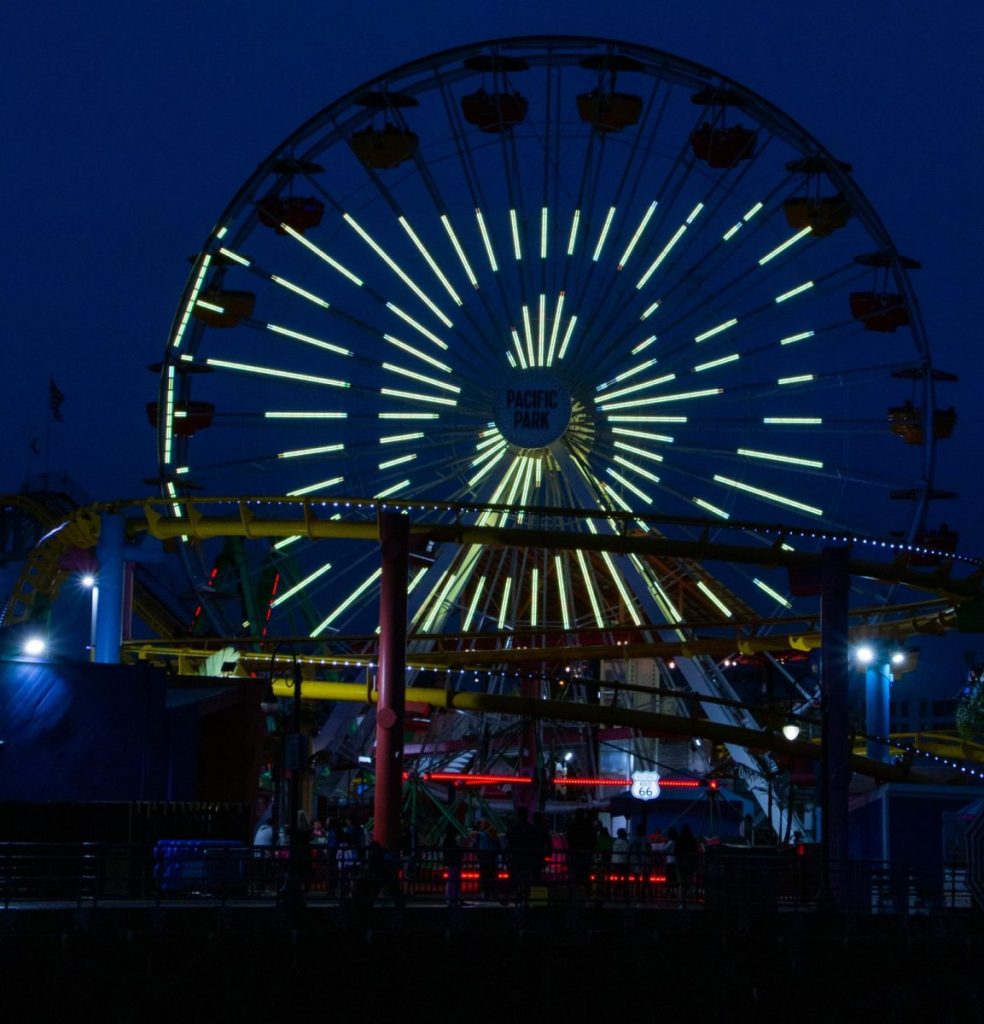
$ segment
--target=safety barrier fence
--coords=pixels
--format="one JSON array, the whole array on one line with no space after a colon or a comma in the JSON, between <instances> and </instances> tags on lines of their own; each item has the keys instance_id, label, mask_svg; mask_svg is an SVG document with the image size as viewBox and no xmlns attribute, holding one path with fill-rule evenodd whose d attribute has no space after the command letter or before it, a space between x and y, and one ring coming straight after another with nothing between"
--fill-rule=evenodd
<instances>
[{"instance_id":1,"label":"safety barrier fence","mask_svg":"<svg viewBox=\"0 0 984 1024\"><path fill-rule=\"evenodd\" d=\"M676 863L656 854L634 854L625 862L589 852L556 851L546 856L505 851L484 856L470 849L450 853L428 848L390 854L378 849L336 849L317 845L298 847L294 859L289 848L249 847L227 842L178 840L147 847L97 843L46 844L0 842L0 908L72 904L82 906L131 903L163 905L179 901L220 904L277 902L289 898L315 905L392 903L469 905L594 903L659 908L685 907L727 912L806 910L828 905L858 913L907 915L967 912L973 906L963 865L914 865L880 861L854 861L834 865L825 877L819 857L751 848L714 848L688 862Z\"/></svg>"}]
</instances>

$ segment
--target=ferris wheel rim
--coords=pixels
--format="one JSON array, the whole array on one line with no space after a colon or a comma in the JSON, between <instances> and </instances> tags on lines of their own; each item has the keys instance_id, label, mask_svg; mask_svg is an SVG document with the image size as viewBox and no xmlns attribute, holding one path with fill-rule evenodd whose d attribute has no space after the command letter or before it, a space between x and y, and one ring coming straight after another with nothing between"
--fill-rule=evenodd
<instances>
[{"instance_id":1,"label":"ferris wheel rim","mask_svg":"<svg viewBox=\"0 0 984 1024\"><path fill-rule=\"evenodd\" d=\"M913 291L899 255L873 207L850 176L815 138L780 109L731 78L680 57L637 44L579 36L526 36L492 40L455 47L417 59L371 79L329 104L294 131L258 166L227 206L217 224L231 223L250 204L259 184L270 177L271 167L289 151L293 153L297 143L312 137L319 127L353 105L359 97L376 86L396 83L417 70L451 62L465 54L501 48L525 48L539 46L594 46L653 56L702 80L713 81L718 88L735 87L754 105L755 112L765 111L797 139L804 140L810 150L828 163L828 176L851 197L856 212L862 215L866 229L877 241L886 241L884 249L892 266L895 280L903 283L912 308L913 320L911 327L917 350L924 358L922 382L924 409L933 410L932 366L928 356L928 346ZM932 473L935 444L932 431L927 431L923 444L924 472L916 506L924 508L932 489ZM201 272L197 266L193 268L175 319L176 324ZM334 139L318 149L311 147L297 159L306 160L339 141ZM160 409L164 408L164 390L167 386L162 373ZM213 243L215 230L209 235L203 250ZM922 516L916 511L910 533ZM197 328L199 337L205 328Z\"/></svg>"}]
</instances>

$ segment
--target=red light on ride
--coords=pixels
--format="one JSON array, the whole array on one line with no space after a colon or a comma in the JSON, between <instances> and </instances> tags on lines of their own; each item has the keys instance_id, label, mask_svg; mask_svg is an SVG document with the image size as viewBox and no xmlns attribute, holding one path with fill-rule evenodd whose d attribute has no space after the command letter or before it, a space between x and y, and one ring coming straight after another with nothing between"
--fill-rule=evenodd
<instances>
[{"instance_id":1,"label":"red light on ride","mask_svg":"<svg viewBox=\"0 0 984 1024\"><path fill-rule=\"evenodd\" d=\"M575 786L615 786L624 788L625 786L630 785L630 780L619 778L577 777L575 778L558 778L554 780L556 785Z\"/></svg>"},{"instance_id":2,"label":"red light on ride","mask_svg":"<svg viewBox=\"0 0 984 1024\"><path fill-rule=\"evenodd\" d=\"M463 785L478 786L510 785L530 785L532 780L528 777L519 776L484 774L468 774L445 772L426 772L421 775L422 780L430 782L450 782Z\"/></svg>"},{"instance_id":3,"label":"red light on ride","mask_svg":"<svg viewBox=\"0 0 984 1024\"><path fill-rule=\"evenodd\" d=\"M528 786L533 784L533 780L528 776L488 774L470 774L451 772L424 772L419 775L424 782L443 782L469 786L501 786L505 785ZM553 780L555 786L576 787L611 787L626 788L631 785L631 779L624 778L582 777L565 778L559 776ZM681 789L696 789L706 785L713 790L718 788L718 780L705 781L698 779L660 779L660 788ZM409 778L409 772L403 772L404 782Z\"/></svg>"}]
</instances>

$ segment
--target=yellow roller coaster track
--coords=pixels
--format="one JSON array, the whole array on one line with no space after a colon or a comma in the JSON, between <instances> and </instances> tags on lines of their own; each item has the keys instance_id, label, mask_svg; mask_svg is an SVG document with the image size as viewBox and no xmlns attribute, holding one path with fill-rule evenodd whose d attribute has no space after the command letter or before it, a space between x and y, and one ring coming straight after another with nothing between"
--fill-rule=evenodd
<instances>
[{"instance_id":1,"label":"yellow roller coaster track","mask_svg":"<svg viewBox=\"0 0 984 1024\"><path fill-rule=\"evenodd\" d=\"M439 543L613 552L703 562L817 568L820 556L788 549L784 542L805 532L774 524L720 522L556 508L533 509L502 505L420 502L404 505L354 498L215 497L192 501L157 499L126 500L97 504L78 510L49 532L30 555L5 611L5 624L28 618L37 593L53 594L59 581L59 558L70 547L91 547L98 542L99 515L137 513L128 517L127 530L131 538L147 532L159 540L241 537L249 540L280 539L296 536L378 541L378 512L403 508L411 517L411 534ZM831 543L849 543L869 557L850 559L850 574L895 583L936 595L916 608L912 604L870 610L882 620L878 626L865 628L867 636L888 633L894 638L917 632L941 632L952 624L954 604L980 598L983 566L979 559L963 559L928 571L909 566L904 545L868 538L819 535ZM807 629L780 639L736 635L733 642L714 638L679 648L679 653L713 653L710 647L699 649L701 644L747 651L797 648L808 651L817 645L815 624L806 622ZM524 526L477 525L463 521L468 514L492 511L504 516L524 514ZM589 533L539 524L582 523L589 518L613 523L616 533ZM671 540L656 531L667 524L700 529L697 539ZM711 541L711 531L730 530L734 543ZM654 653L654 644L633 647L631 657ZM905 620L887 621L902 608L911 613ZM960 579L953 574L955 563L970 571ZM340 518L323 518L325 507Z\"/></svg>"},{"instance_id":2,"label":"yellow roller coaster track","mask_svg":"<svg viewBox=\"0 0 984 1024\"><path fill-rule=\"evenodd\" d=\"M31 605L26 591L52 593L57 585L59 556L72 547L92 547L98 542L100 514L138 511L126 524L131 538L147 531L160 541L181 537L197 540L235 536L249 539L303 536L378 541L376 516L383 503L351 499L213 498L193 502L153 500L112 502L77 510L47 534L32 553L8 607ZM606 511L603 518L620 522L622 533L586 534L561 529L476 526L461 522L456 516L476 506L414 503L407 512L455 514L455 523L412 520L411 532L444 543L596 550L748 564L816 566L820 556L782 549L781 542L792 530L756 524L735 524L745 531L768 531L779 539L769 547L711 542L706 534L697 540L674 541L653 533L630 534L628 527L640 517L618 517ZM520 636L512 632L513 650L441 650L441 640L466 640L469 634L427 635L438 649L414 653L408 661L418 668L461 669L543 660L556 663L571 659L662 657L797 649L810 650L820 645L817 628L767 636L741 635L741 628L803 624L803 617L736 623L734 636L697 637L701 623L687 622L691 637L676 644L640 640L571 647L515 648ZM442 707L660 730L793 755L820 757L819 745L809 742L790 742L771 730L753 730L691 717L501 694L455 692L449 689L409 687L406 699ZM965 579L955 579L948 568L931 572L914 571L890 545L872 547L873 554L888 552L889 560L850 559L850 573L897 583L937 595L924 601L853 611L854 617L881 616L881 624L855 626L855 635L870 637L881 632L895 638L917 632L939 632L948 627L954 603L979 597L981 574L979 562ZM219 644L238 645L243 669L255 660L257 669L270 668L270 655L242 649L252 641L215 638L210 642L126 644L124 657L164 661L177 658L183 673L195 662L214 655ZM326 641L319 653L297 657L301 666L310 672L332 658L350 666L370 664L374 637L333 637L331 643L363 648L363 655L333 654ZM372 702L376 696L369 685L308 680L302 685L305 698ZM853 769L883 780L917 779L907 766L882 764L854 753ZM525 513L527 523L589 517L583 510L521 509L503 506L496 511ZM352 511L338 520L318 518L318 510L326 505ZM293 693L286 681L274 680L274 692L281 696ZM627 630L619 624L606 632ZM850 540L831 535L830 542Z\"/></svg>"},{"instance_id":3,"label":"yellow roller coaster track","mask_svg":"<svg viewBox=\"0 0 984 1024\"><path fill-rule=\"evenodd\" d=\"M45 533L29 553L7 602L0 610L0 625L10 626L29 621L37 611L39 597L55 598L66 575L61 566L63 557L74 550L94 548L98 544L102 506L96 505L74 509L67 513L63 505L53 507L30 495L9 495L0 497L0 505L18 510L37 523ZM158 599L137 581L133 593L134 608L143 620L161 637L174 637L177 624L173 616Z\"/></svg>"},{"instance_id":4,"label":"yellow roller coaster track","mask_svg":"<svg viewBox=\"0 0 984 1024\"><path fill-rule=\"evenodd\" d=\"M75 509L68 517L53 525L30 552L0 618L4 626L30 620L40 595L54 597L63 577L60 568L61 558L72 550L94 547L98 542L100 523L99 513L95 506Z\"/></svg>"}]
</instances>

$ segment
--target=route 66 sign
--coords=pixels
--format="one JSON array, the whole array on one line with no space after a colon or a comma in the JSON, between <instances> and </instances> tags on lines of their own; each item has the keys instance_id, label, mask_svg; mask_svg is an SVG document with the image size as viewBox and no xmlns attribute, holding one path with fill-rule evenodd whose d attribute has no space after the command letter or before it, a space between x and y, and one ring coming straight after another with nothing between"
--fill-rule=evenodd
<instances>
[{"instance_id":1,"label":"route 66 sign","mask_svg":"<svg viewBox=\"0 0 984 1024\"><path fill-rule=\"evenodd\" d=\"M660 777L656 771L635 771L632 775L631 795L637 799L648 800L657 798L660 793L659 781Z\"/></svg>"}]
</instances>

